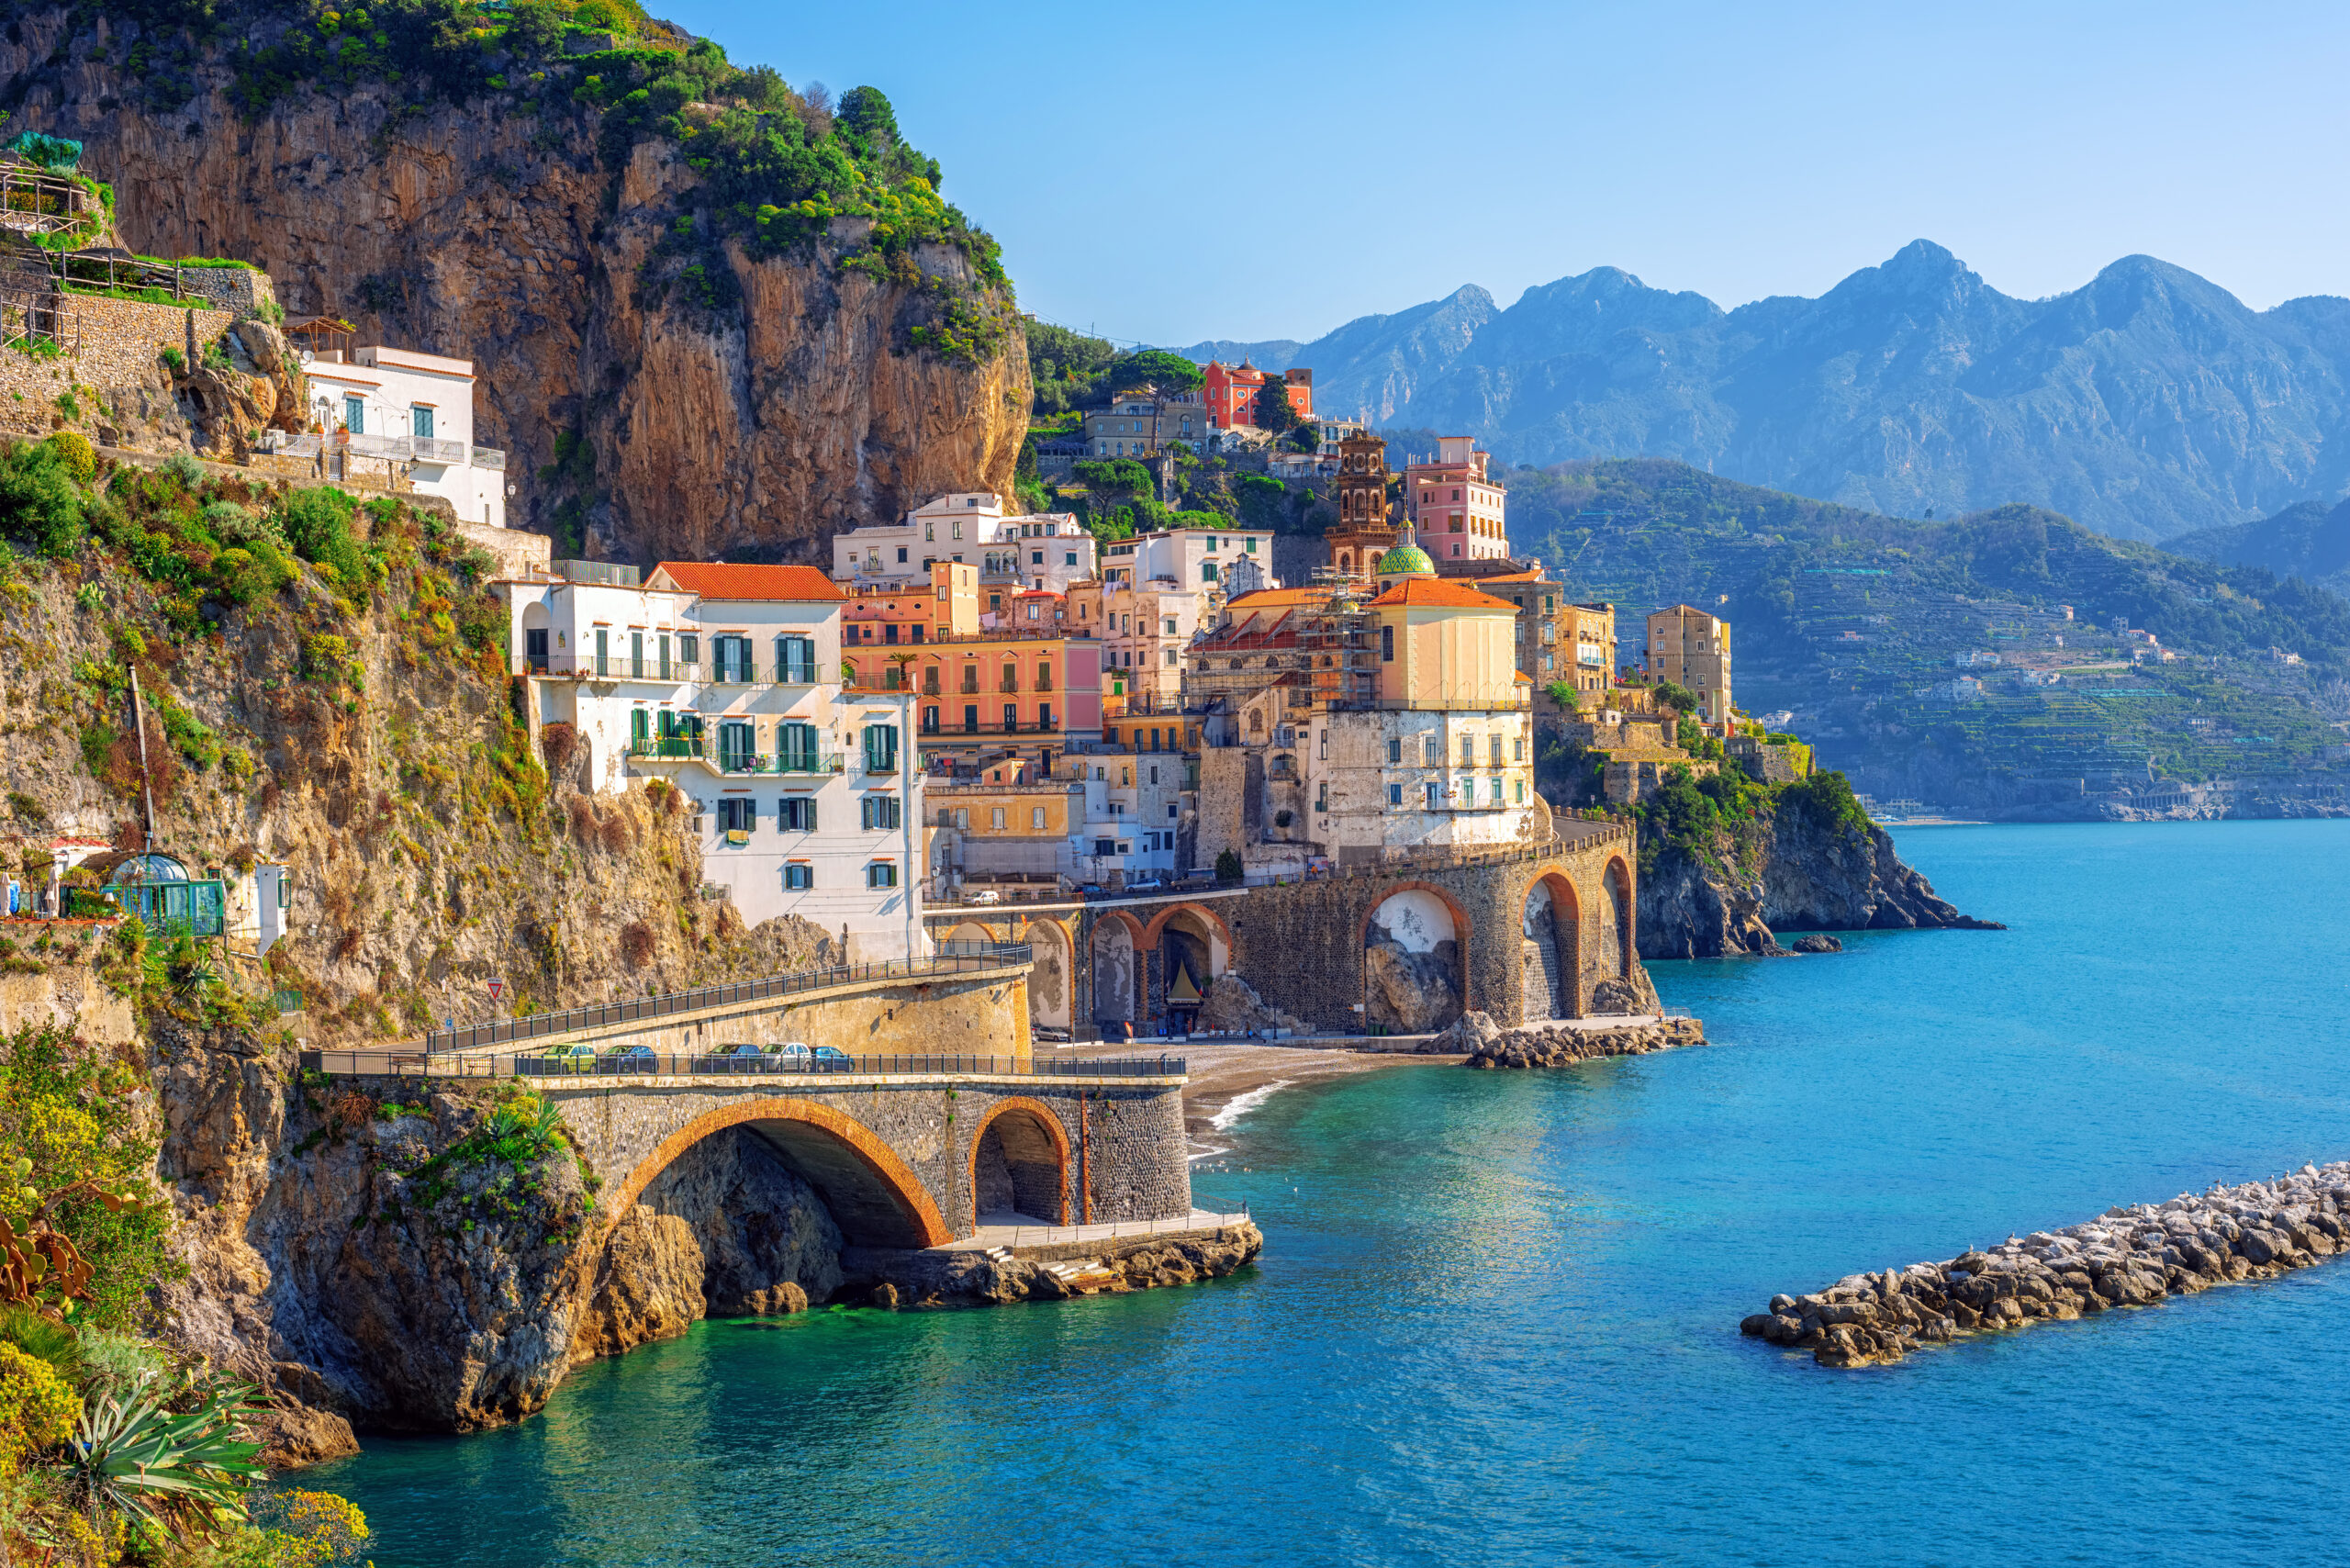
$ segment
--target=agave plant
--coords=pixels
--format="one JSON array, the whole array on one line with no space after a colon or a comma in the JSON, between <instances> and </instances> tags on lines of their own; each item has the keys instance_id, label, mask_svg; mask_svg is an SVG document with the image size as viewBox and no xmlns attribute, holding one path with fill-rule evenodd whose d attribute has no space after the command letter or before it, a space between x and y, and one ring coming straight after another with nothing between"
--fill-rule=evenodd
<instances>
[{"instance_id":1,"label":"agave plant","mask_svg":"<svg viewBox=\"0 0 2350 1568\"><path fill-rule=\"evenodd\" d=\"M215 1388L192 1410L179 1414L163 1406L152 1386L140 1386L123 1397L102 1394L85 1406L74 1438L67 1446L65 1468L74 1498L102 1534L114 1519L152 1525L183 1535L206 1536L244 1519L246 1490L266 1473L256 1462L260 1445L240 1439L240 1421L260 1413L247 1402L252 1391L241 1384Z\"/></svg>"}]
</instances>

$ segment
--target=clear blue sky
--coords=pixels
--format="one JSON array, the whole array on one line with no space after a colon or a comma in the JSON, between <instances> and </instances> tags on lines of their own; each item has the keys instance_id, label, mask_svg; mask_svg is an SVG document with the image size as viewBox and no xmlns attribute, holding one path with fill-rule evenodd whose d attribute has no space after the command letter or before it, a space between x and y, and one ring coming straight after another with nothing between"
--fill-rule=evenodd
<instances>
[{"instance_id":1,"label":"clear blue sky","mask_svg":"<svg viewBox=\"0 0 2350 1568\"><path fill-rule=\"evenodd\" d=\"M1396 309L1477 282L1507 305L1527 286L1608 263L1729 306L1771 294L1814 295L1920 236L1946 244L2000 290L2030 297L2074 289L2118 256L2146 252L2200 273L2259 308L2301 294L2349 294L2350 6L1979 2L1958 6L1670 4L1250 5L1003 6L964 4L654 6L654 10L794 82L881 87L912 142L943 162L946 195L1001 240L1024 309L1113 336L1161 342L1315 336L1359 315Z\"/></svg>"}]
</instances>

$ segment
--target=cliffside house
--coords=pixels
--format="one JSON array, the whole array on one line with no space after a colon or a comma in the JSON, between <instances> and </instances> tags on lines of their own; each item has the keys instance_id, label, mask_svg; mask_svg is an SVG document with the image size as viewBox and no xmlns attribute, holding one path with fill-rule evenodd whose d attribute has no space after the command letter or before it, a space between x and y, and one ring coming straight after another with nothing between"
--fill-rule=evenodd
<instances>
[{"instance_id":1,"label":"cliffside house","mask_svg":"<svg viewBox=\"0 0 2350 1568\"><path fill-rule=\"evenodd\" d=\"M415 491L447 498L464 521L505 528L509 491L504 451L474 444L476 379L472 361L379 345L304 347L301 366L309 382L311 420L322 433L270 432L263 449L279 454L317 455L329 477L340 477L354 464L374 464L399 471ZM341 331L303 332L298 322L288 330L294 342L339 345L348 341Z\"/></svg>"},{"instance_id":2,"label":"cliffside house","mask_svg":"<svg viewBox=\"0 0 2350 1568\"><path fill-rule=\"evenodd\" d=\"M1178 710L1184 665L1193 638L1200 630L1211 596L1196 586L1187 586L1169 577L1139 577L1141 567L1126 566L1106 578L1073 585L1069 597L1068 621L1070 627L1091 633L1102 648L1104 719L1129 714L1172 713Z\"/></svg>"},{"instance_id":3,"label":"cliffside house","mask_svg":"<svg viewBox=\"0 0 2350 1568\"><path fill-rule=\"evenodd\" d=\"M1123 888L1175 875L1179 869L1177 846L1185 802L1186 763L1180 755L1142 756L1096 749L1062 755L1050 770L1012 758L991 759L970 776L932 780L925 799L933 816L933 871L943 885L962 889L1005 880Z\"/></svg>"},{"instance_id":4,"label":"cliffside house","mask_svg":"<svg viewBox=\"0 0 2350 1568\"><path fill-rule=\"evenodd\" d=\"M854 962L921 953L918 828L923 817L908 695L848 686L842 681L844 593L814 567L663 562L640 582L634 567L565 562L558 577L502 579L497 586L509 603L515 673L526 678L532 745L551 722L573 726L580 777L596 794L619 794L655 778L669 780L688 801L708 883L725 890L747 924L792 913L846 937Z\"/></svg>"},{"instance_id":5,"label":"cliffside house","mask_svg":"<svg viewBox=\"0 0 2350 1568\"><path fill-rule=\"evenodd\" d=\"M1651 678L1682 685L1699 700L1701 722L1725 734L1734 713L1729 623L1694 607L1680 603L1648 616L1644 665Z\"/></svg>"},{"instance_id":6,"label":"cliffside house","mask_svg":"<svg viewBox=\"0 0 2350 1568\"><path fill-rule=\"evenodd\" d=\"M1107 409L1088 412L1083 420L1085 451L1094 459L1156 457L1169 442L1180 442L1196 449L1204 445L1211 419L1209 405L1196 394L1168 395L1152 386L1115 394Z\"/></svg>"},{"instance_id":7,"label":"cliffside house","mask_svg":"<svg viewBox=\"0 0 2350 1568\"><path fill-rule=\"evenodd\" d=\"M1203 398L1214 427L1223 430L1257 426L1254 405L1259 390L1270 378L1284 386L1289 404L1301 419L1314 420L1312 369L1298 367L1269 374L1246 360L1237 367L1212 360L1203 369Z\"/></svg>"},{"instance_id":8,"label":"cliffside house","mask_svg":"<svg viewBox=\"0 0 2350 1568\"><path fill-rule=\"evenodd\" d=\"M1097 576L1097 554L1094 538L1070 513L1006 514L1002 498L992 492L957 492L938 497L908 512L900 522L846 530L834 536L833 576L837 582L860 586L896 586L930 583L932 566L945 561L978 567L982 610L1000 610L1007 594L1037 588L1065 593L1071 583Z\"/></svg>"}]
</instances>

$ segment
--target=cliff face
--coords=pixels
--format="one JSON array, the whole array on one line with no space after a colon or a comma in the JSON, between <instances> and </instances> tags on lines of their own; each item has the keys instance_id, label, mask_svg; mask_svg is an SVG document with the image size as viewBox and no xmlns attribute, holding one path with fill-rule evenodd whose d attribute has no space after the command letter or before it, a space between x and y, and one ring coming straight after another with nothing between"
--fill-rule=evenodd
<instances>
[{"instance_id":1,"label":"cliff face","mask_svg":"<svg viewBox=\"0 0 2350 1568\"><path fill-rule=\"evenodd\" d=\"M931 312L940 285L968 278L968 263L943 246L879 278L836 264L862 236L861 220L842 219L811 254L760 261L731 252L741 303L708 308L688 289L664 286L653 248L688 209L699 178L665 141L640 142L624 169L607 173L597 158L599 110L498 95L418 109L382 85L289 95L248 123L227 96L233 74L217 49L192 73L198 91L184 110L158 116L140 106L139 84L118 62L136 26L59 9L22 12L0 41L0 100L14 106L9 129L38 129L84 142L83 169L114 184L122 241L146 254L239 256L266 268L290 313L335 312L356 324L360 337L474 360L478 375L476 442L507 450L513 524L556 532L559 510L575 502L590 547L619 559L684 555L818 560L834 528L884 520L943 490L983 487L1009 493L1030 400L1024 343L1014 320L992 357L969 364L913 346L908 333ZM582 437L590 462L559 461L558 441Z\"/></svg>"},{"instance_id":2,"label":"cliff face","mask_svg":"<svg viewBox=\"0 0 2350 1568\"><path fill-rule=\"evenodd\" d=\"M1646 842L1639 890L1639 947L1644 959L1783 954L1774 932L2000 927L1965 915L1935 894L1926 878L1899 860L1889 834L1872 824L1863 834L1825 821L1808 810L1782 803L1765 806L1753 834L1719 835L1710 844L1714 862L1677 847Z\"/></svg>"}]
</instances>

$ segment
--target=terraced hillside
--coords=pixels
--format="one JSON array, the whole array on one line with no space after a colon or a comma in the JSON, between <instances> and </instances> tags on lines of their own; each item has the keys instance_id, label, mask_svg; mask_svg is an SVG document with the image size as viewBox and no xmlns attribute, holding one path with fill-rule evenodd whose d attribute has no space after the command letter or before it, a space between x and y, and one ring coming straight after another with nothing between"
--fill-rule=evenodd
<instances>
[{"instance_id":1,"label":"terraced hillside","mask_svg":"<svg viewBox=\"0 0 2350 1568\"><path fill-rule=\"evenodd\" d=\"M2022 810L2155 778L2323 781L2350 715L2350 602L2255 566L2224 566L2101 536L2048 511L2018 506L1938 523L1898 520L1736 483L1669 460L1636 460L1510 470L1509 531L1516 551L1541 556L1583 598L1614 600L1628 658L1648 610L1684 599L1729 617L1735 626L1738 698L1751 712L1787 710L1828 766L1847 771L1860 789L1979 811Z\"/></svg>"}]
</instances>

